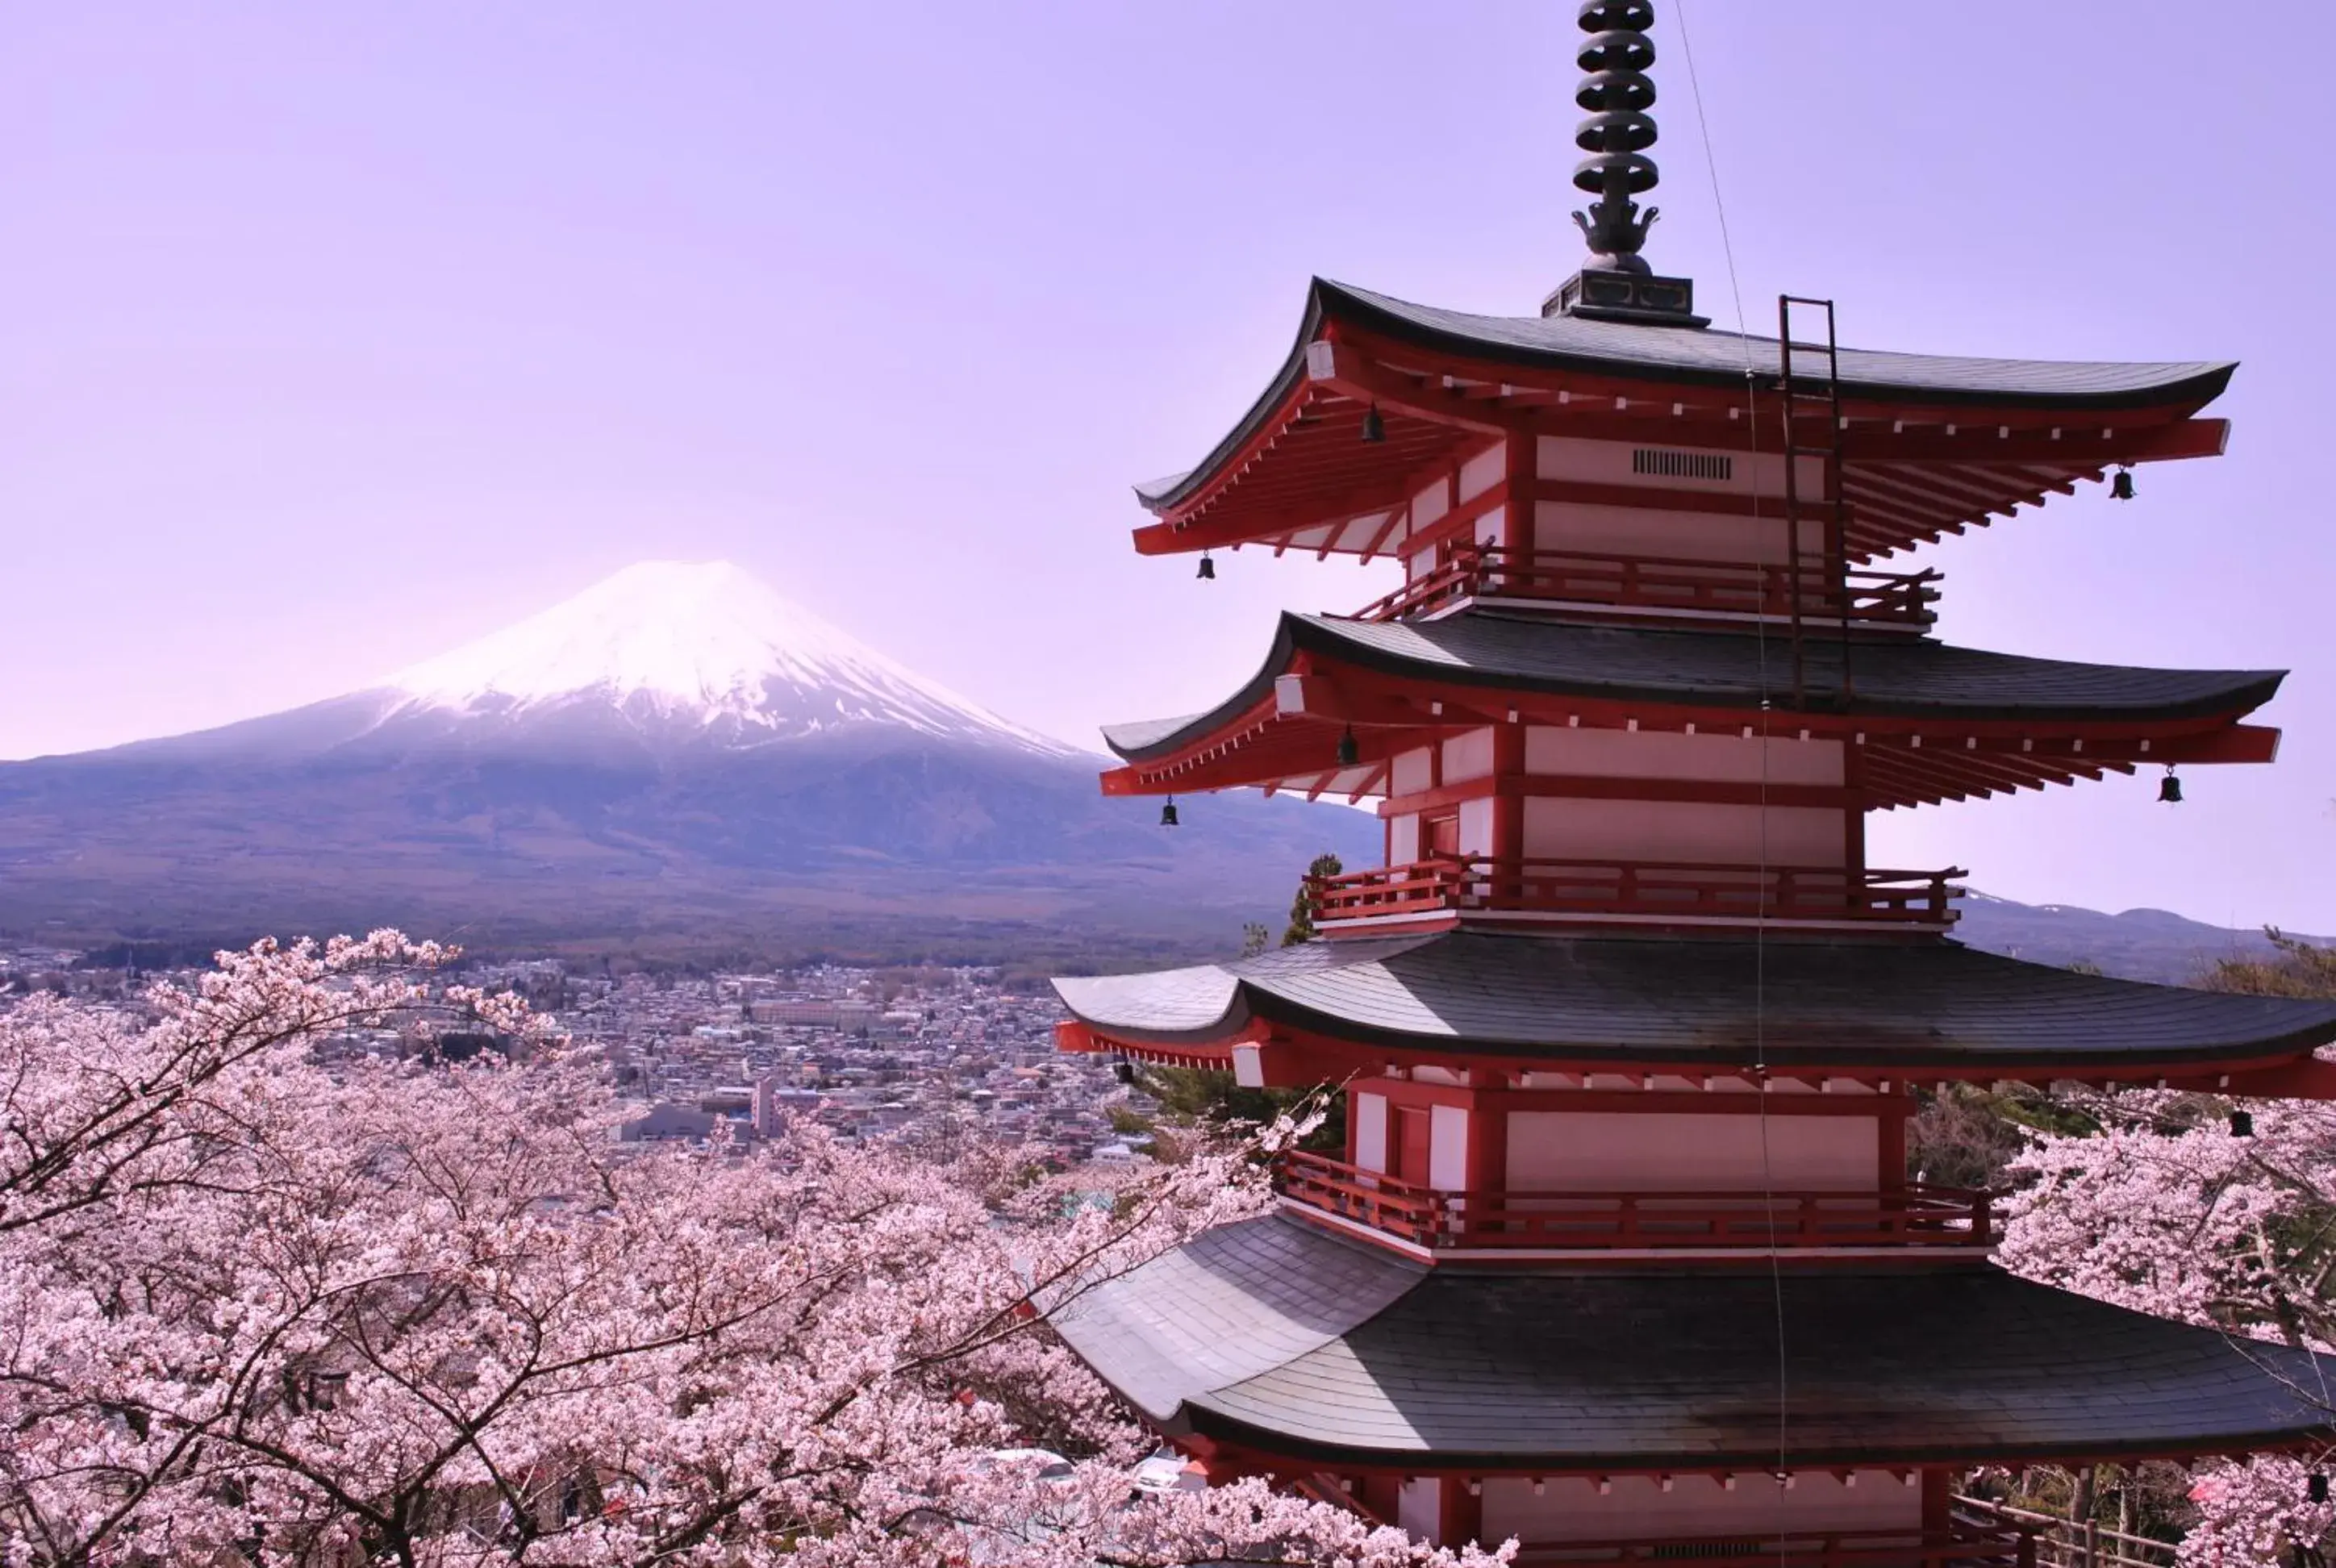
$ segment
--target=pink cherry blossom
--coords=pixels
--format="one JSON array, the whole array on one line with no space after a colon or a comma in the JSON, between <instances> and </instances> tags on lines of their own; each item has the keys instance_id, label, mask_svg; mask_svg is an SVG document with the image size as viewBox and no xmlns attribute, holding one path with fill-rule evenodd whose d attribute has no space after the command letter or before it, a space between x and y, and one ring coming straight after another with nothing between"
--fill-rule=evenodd
<instances>
[{"instance_id":1,"label":"pink cherry blossom","mask_svg":"<svg viewBox=\"0 0 2336 1568\"><path fill-rule=\"evenodd\" d=\"M2018 1273L2139 1310L2219 1329L2239 1339L2271 1339L2325 1351L2336 1332L2328 1282L2336 1261L2329 1223L2336 1215L2336 1107L2319 1102L2249 1102L2253 1135L2234 1135L2224 1105L2197 1097L2149 1091L2081 1095L2067 1103L2097 1121L2099 1130L2083 1135L2036 1134L2011 1173L2021 1184L2010 1201L2000 1261ZM2180 1550L2185 1568L2271 1568L2288 1560L2292 1546L2320 1547L2336 1524L2336 1507L2308 1501L2307 1473L2326 1465L2325 1456L2277 1455L2205 1466L2189 1495L2200 1516ZM2336 1390L2316 1386L2299 1392L2336 1413Z\"/></svg>"},{"instance_id":2,"label":"pink cherry blossom","mask_svg":"<svg viewBox=\"0 0 2336 1568\"><path fill-rule=\"evenodd\" d=\"M1044 1316L1087 1288L1268 1201L1257 1154L1300 1133L1289 1122L1182 1163L1114 1174L1109 1205L1075 1201L1095 1180L1045 1176L1015 1149L977 1144L940 1163L903 1147L850 1148L807 1131L747 1161L616 1143L620 1111L593 1069L513 1003L439 982L449 951L383 931L361 940L226 953L201 982L116 1009L42 997L0 1001L0 1544L9 1567L88 1563L707 1564L1163 1564L1209 1561L1483 1564L1508 1555L1432 1551L1346 1511L1251 1483L1132 1502L1127 1466L1147 1440L1109 1392L1050 1336ZM451 1021L506 1031L527 1048L465 1062L319 1051L344 1031L389 1023L422 1037ZM984 1456L1040 1443L1082 1456L1065 1479Z\"/></svg>"}]
</instances>

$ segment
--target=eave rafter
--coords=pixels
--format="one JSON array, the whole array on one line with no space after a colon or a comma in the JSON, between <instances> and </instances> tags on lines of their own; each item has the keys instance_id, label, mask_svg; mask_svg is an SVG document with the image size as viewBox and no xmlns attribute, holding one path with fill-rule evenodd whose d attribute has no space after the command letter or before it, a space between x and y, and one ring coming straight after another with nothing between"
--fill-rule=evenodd
<instances>
[{"instance_id":1,"label":"eave rafter","mask_svg":"<svg viewBox=\"0 0 2336 1568\"><path fill-rule=\"evenodd\" d=\"M1509 435L1561 434L1739 453L1777 450L1779 408L1766 378L1751 393L1475 363L1330 321L1307 347L1288 391L1242 444L1225 456L1202 483L1134 533L1143 554L1256 545L1373 557L1387 550L1404 505L1443 468ZM2227 421L2193 417L2185 405L2075 414L2014 406L1979 409L1851 398L1843 403L1844 485L1852 553L1859 562L1956 532L2103 477L2115 465L2215 455L2227 444ZM1377 409L1385 439L1363 440L1365 412Z\"/></svg>"},{"instance_id":2,"label":"eave rafter","mask_svg":"<svg viewBox=\"0 0 2336 1568\"><path fill-rule=\"evenodd\" d=\"M1384 791L1391 757L1460 731L1501 724L1839 741L1851 747L1864 805L1884 809L1973 798L2131 772L2142 765L2267 763L2276 755L2278 730L2238 722L2239 714L2181 719L1991 719L1740 709L1580 697L1411 680L1300 655L1267 694L1225 722L1175 750L1129 763L1102 775L1106 794L1153 794L1251 786L1360 798ZM1350 760L1338 757L1341 745L1352 745Z\"/></svg>"},{"instance_id":3,"label":"eave rafter","mask_svg":"<svg viewBox=\"0 0 2336 1568\"><path fill-rule=\"evenodd\" d=\"M2292 1047L2239 1059L2209 1062L2104 1061L2096 1057L2020 1057L1946 1066L1830 1057L1820 1063L1778 1062L1776 1054L1790 1044L1767 1040L1767 1066L1759 1067L1749 1038L1739 1064L1700 1051L1696 1060L1664 1060L1660 1052L1630 1055L1555 1048L1533 1054L1491 1043L1452 1040L1410 1046L1360 1042L1324 1031L1262 1021L1236 1008L1220 1032L1163 1042L1076 1021L1056 1025L1058 1047L1068 1051L1120 1054L1164 1065L1223 1065L1236 1045L1256 1046L1266 1082L1283 1087L1339 1081L1354 1074L1359 1058L1375 1076L1406 1077L1418 1066L1458 1070L1465 1088L1552 1096L1598 1093L1727 1095L1783 1091L1798 1096L1854 1094L1884 1103L1915 1086L1953 1082L2018 1083L2043 1089L2072 1086L2104 1089L2145 1087L2252 1098L2336 1100L2336 1065ZM1525 1091L1518 1086L1529 1072L1543 1087Z\"/></svg>"}]
</instances>

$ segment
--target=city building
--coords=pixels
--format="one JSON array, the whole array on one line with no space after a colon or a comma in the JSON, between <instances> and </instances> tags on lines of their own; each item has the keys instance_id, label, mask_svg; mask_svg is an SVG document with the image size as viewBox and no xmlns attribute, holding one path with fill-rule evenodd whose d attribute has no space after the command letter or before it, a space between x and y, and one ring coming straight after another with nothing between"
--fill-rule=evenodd
<instances>
[{"instance_id":1,"label":"city building","mask_svg":"<svg viewBox=\"0 0 2336 1568\"><path fill-rule=\"evenodd\" d=\"M1941 580L1885 558L2101 481L2129 498L2134 465L2218 454L2228 364L1985 361L1838 348L1827 301L1781 300L1776 338L1715 330L1640 255L1655 176L1648 0L1593 0L1581 9L1587 262L1533 317L1475 317L1316 281L1289 360L1238 425L1189 472L1142 490L1145 555L1265 548L1400 560L1404 586L1352 616L1284 615L1257 676L1205 715L1110 729L1109 792L1164 797L1244 785L1378 802L1386 862L1314 883L1315 940L1196 969L1060 981L1066 1050L1225 1068L1251 1086L1344 1086L1344 1157L1288 1156L1278 1213L1223 1228L1085 1296L1057 1319L1070 1346L1212 1476L1260 1474L1338 1497L1431 1542L1520 1540L1573 1560L1902 1564L2018 1561L2020 1538L1954 1512L1952 1488L1972 1467L2195 1457L2306 1446L2326 1437L2325 1363L2046 1289L1993 1265L1990 1195L1909 1180L1904 1141L1917 1091L1961 1082L2068 1081L2298 1097L2336 1094L2336 1006L2137 985L1980 953L1952 940L1958 872L1870 866L1868 813L2162 768L2162 799L2180 799L2178 767L2271 761L2277 733L2248 722L2281 674L2088 665L1957 648L1932 635Z\"/></svg>"}]
</instances>

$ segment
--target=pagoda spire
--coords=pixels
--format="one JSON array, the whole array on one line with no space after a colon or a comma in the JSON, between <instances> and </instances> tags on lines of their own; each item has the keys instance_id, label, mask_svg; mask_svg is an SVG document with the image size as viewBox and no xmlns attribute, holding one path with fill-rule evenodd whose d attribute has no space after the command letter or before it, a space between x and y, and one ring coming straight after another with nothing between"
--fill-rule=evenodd
<instances>
[{"instance_id":1,"label":"pagoda spire","mask_svg":"<svg viewBox=\"0 0 2336 1568\"><path fill-rule=\"evenodd\" d=\"M1588 114L1576 128L1575 145L1588 155L1573 168L1572 185L1595 199L1572 215L1591 252L1583 268L1544 303L1543 313L1700 326L1706 322L1693 315L1691 281L1656 276L1640 252L1660 209L1634 200L1658 185L1659 167L1646 151L1659 139L1658 124L1649 112L1658 95L1650 71L1657 54L1649 32L1656 18L1652 0L1583 0L1576 21L1584 36L1576 54L1582 74L1574 99Z\"/></svg>"},{"instance_id":2,"label":"pagoda spire","mask_svg":"<svg viewBox=\"0 0 2336 1568\"><path fill-rule=\"evenodd\" d=\"M1591 113L1577 126L1576 145L1590 155L1576 165L1572 180L1576 188L1597 198L1587 209L1572 214L1590 244L1591 267L1642 274L1651 270L1639 252L1660 209L1650 206L1642 216L1634 197L1652 190L1660 180L1659 166L1644 152L1659 140L1658 123L1647 112L1658 98L1655 84L1647 73L1657 54L1647 31L1655 18L1651 0L1586 0L1577 22L1586 34L1576 57L1584 73L1576 93L1576 103Z\"/></svg>"}]
</instances>

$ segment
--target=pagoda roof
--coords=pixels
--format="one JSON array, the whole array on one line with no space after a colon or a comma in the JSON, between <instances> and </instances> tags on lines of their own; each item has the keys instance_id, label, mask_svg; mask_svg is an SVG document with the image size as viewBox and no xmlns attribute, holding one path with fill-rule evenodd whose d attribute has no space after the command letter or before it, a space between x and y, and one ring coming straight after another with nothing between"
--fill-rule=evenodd
<instances>
[{"instance_id":1,"label":"pagoda roof","mask_svg":"<svg viewBox=\"0 0 2336 1568\"><path fill-rule=\"evenodd\" d=\"M1207 459L1192 470L1135 487L1141 499L1158 508L1174 504L1186 488L1241 445L1304 375L1304 348L1331 322L1345 322L1427 347L1504 363L1657 382L1723 387L1740 394L1747 367L1771 373L1780 364L1777 338L1706 328L1556 316L1502 317L1445 309L1319 278L1312 279L1296 346L1267 392ZM1938 404L2024 404L2068 410L2201 406L2221 394L2237 367L2235 361L2068 361L1945 355L1846 348L1838 351L1844 396Z\"/></svg>"},{"instance_id":2,"label":"pagoda roof","mask_svg":"<svg viewBox=\"0 0 2336 1568\"><path fill-rule=\"evenodd\" d=\"M1772 397L1782 354L1777 339L1678 326L1559 317L1493 317L1441 309L1316 278L1290 355L1243 418L1190 471L1136 486L1139 500L1162 521L1136 531L1138 550L1152 554L1256 542L1372 556L1388 548L1393 521L1428 473L1504 433L1575 434L1689 448L1754 449L1769 412L1745 402ZM1857 560L1971 527L2102 475L2109 465L2219 453L2228 435L2224 422L2189 417L2223 391L2236 365L2227 361L2075 362L1840 350L1844 497L1853 504L1846 546ZM1796 346L1795 374L1814 374L1822 360L1806 344ZM1383 416L1368 445L1360 437L1368 408Z\"/></svg>"},{"instance_id":3,"label":"pagoda roof","mask_svg":"<svg viewBox=\"0 0 2336 1568\"><path fill-rule=\"evenodd\" d=\"M1547 935L1465 930L1312 941L1227 962L1152 973L1055 980L1077 1022L1114 1041L1189 1051L1222 1047L1263 1026L1332 1041L1446 1057L1742 1068L1756 1047L1774 1067L1945 1068L1979 1076L2130 1075L2179 1065L2293 1057L2336 1039L2336 1003L2203 991L2089 975L1976 950L1951 941Z\"/></svg>"},{"instance_id":4,"label":"pagoda roof","mask_svg":"<svg viewBox=\"0 0 2336 1568\"><path fill-rule=\"evenodd\" d=\"M1390 752L1426 744L1425 735L1517 718L1542 725L1721 731L1756 726L1771 735L1856 740L1873 805L1913 804L2130 771L2138 763L2268 762L2278 732L2236 722L2275 695L2284 671L2190 670L2079 663L1969 649L1907 636L1843 642L1822 634L1803 640L1804 702L1792 703L1792 645L1785 635L1589 624L1528 613L1477 609L1423 621L1373 621L1284 612L1266 658L1251 679L1208 713L1105 727L1105 744L1129 765L1105 774L1109 793L1188 792L1253 784L1368 795L1385 785ZM1350 729L1360 748L1350 764L1336 761Z\"/></svg>"},{"instance_id":5,"label":"pagoda roof","mask_svg":"<svg viewBox=\"0 0 2336 1568\"><path fill-rule=\"evenodd\" d=\"M1415 1464L1428 1456L1438 1469L1770 1469L1796 1466L2191 1455L2294 1446L2325 1436L2330 1418L2298 1390L2319 1386L2332 1360L2130 1311L1979 1265L1759 1271L1492 1271L1449 1264L1432 1271L1278 1214L1227 1225L1076 1299L1055 1316L1064 1339L1099 1375L1158 1425L1318 1462Z\"/></svg>"},{"instance_id":6,"label":"pagoda roof","mask_svg":"<svg viewBox=\"0 0 2336 1568\"><path fill-rule=\"evenodd\" d=\"M1105 742L1126 761L1148 761L1213 733L1257 706L1304 653L1400 677L1616 701L1756 711L1792 686L1792 646L1784 635L1659 629L1566 622L1532 614L1475 609L1428 621L1368 621L1284 611L1269 657L1250 682L1208 714L1105 727ZM1814 706L1829 712L1867 716L1981 720L2178 719L2235 715L2260 706L2275 695L2284 670L2193 670L2080 663L1961 648L1921 637L1852 643L1847 656L1854 696L1832 701L1844 688L1844 645L1822 635L1805 639L1803 658Z\"/></svg>"}]
</instances>

